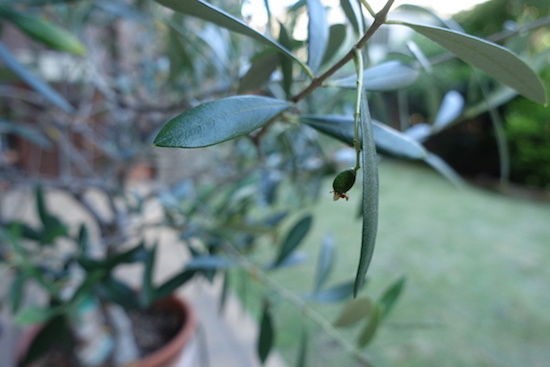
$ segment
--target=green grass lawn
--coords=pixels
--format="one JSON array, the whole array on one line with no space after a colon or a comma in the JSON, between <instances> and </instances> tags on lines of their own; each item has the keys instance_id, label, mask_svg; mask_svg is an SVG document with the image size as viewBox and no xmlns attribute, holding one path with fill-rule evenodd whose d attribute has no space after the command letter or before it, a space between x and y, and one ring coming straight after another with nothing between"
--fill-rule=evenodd
<instances>
[{"instance_id":1,"label":"green grass lawn","mask_svg":"<svg viewBox=\"0 0 550 367\"><path fill-rule=\"evenodd\" d=\"M380 166L380 214L378 239L364 294L378 297L382 289L402 275L407 276L407 284L402 297L366 351L377 366L548 366L550 357L550 205L511 198L473 188L458 189L428 169L385 160ZM324 234L331 231L336 241L338 253L331 283L354 278L360 239L360 223L355 217L360 196L359 186L350 191L352 200L332 202L330 182L326 181L327 195L312 209L316 216L313 230L303 248L309 253L309 262L290 271L275 274L276 280L293 290L305 291L310 289L319 245ZM274 310L278 329L277 346L292 366L298 347L303 316L290 306L283 303ZM353 366L351 360L344 355L332 341L313 325L308 326L314 338L310 350L309 366ZM332 320L340 309L333 306L318 306L319 310Z\"/></svg>"}]
</instances>

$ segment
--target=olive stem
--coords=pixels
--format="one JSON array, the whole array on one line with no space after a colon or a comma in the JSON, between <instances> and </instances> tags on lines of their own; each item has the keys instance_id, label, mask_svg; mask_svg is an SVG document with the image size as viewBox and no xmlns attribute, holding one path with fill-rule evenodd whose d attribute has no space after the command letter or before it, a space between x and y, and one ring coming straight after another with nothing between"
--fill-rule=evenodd
<instances>
[{"instance_id":1,"label":"olive stem","mask_svg":"<svg viewBox=\"0 0 550 367\"><path fill-rule=\"evenodd\" d=\"M367 355L347 339L328 321L326 317L313 308L297 295L280 285L275 281L271 279L263 269L241 254L232 244L228 244L229 249L240 265L252 278L276 293L280 297L287 301L302 312L302 314L316 324L329 336L335 341L351 355L352 355L361 366L367 367L371 367L372 364Z\"/></svg>"},{"instance_id":2,"label":"olive stem","mask_svg":"<svg viewBox=\"0 0 550 367\"><path fill-rule=\"evenodd\" d=\"M341 69L346 64L353 59L355 53L355 49L361 49L367 42L386 21L387 15L391 8L395 0L388 0L384 7L375 15L373 22L358 42L354 45L352 49L325 72L311 81L310 84L297 94L293 96L290 100L295 103L301 100L318 88L323 85L324 82L337 71Z\"/></svg>"},{"instance_id":3,"label":"olive stem","mask_svg":"<svg viewBox=\"0 0 550 367\"><path fill-rule=\"evenodd\" d=\"M368 4L367 0L360 0L360 1L367 10L371 16L375 17L376 15L376 14L370 5L371 4Z\"/></svg>"},{"instance_id":4,"label":"olive stem","mask_svg":"<svg viewBox=\"0 0 550 367\"><path fill-rule=\"evenodd\" d=\"M357 75L356 86L356 99L354 115L354 135L353 142L354 148L356 152L356 161L354 169L356 173L360 168L360 154L361 150L360 135L361 102L362 93L363 87L363 57L360 49L356 48L354 50L354 62Z\"/></svg>"}]
</instances>

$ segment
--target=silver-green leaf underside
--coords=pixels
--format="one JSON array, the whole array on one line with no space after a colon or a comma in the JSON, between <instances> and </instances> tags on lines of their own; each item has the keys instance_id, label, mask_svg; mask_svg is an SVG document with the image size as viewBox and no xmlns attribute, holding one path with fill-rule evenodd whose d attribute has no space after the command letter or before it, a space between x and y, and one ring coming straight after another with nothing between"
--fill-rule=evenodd
<instances>
[{"instance_id":1,"label":"silver-green leaf underside","mask_svg":"<svg viewBox=\"0 0 550 367\"><path fill-rule=\"evenodd\" d=\"M318 0L307 0L308 22L308 65L315 73L319 68L323 60L329 36L329 31L324 5Z\"/></svg>"},{"instance_id":2,"label":"silver-green leaf underside","mask_svg":"<svg viewBox=\"0 0 550 367\"><path fill-rule=\"evenodd\" d=\"M498 45L476 37L448 29L432 26L409 23L402 23L435 42L444 48L448 50L467 63L480 69L502 83L516 90L525 97L542 104L546 104L546 93L543 84L535 72L522 60L516 55L505 48Z\"/></svg>"},{"instance_id":3,"label":"silver-green leaf underside","mask_svg":"<svg viewBox=\"0 0 550 367\"><path fill-rule=\"evenodd\" d=\"M390 127L379 122L373 121L373 128L374 140L377 148L381 151L393 155L413 159L425 159L428 153L424 147L419 143L406 135ZM319 131L335 138L353 147L353 118L347 116L337 115L301 115L300 121Z\"/></svg>"},{"instance_id":4,"label":"silver-green leaf underside","mask_svg":"<svg viewBox=\"0 0 550 367\"><path fill-rule=\"evenodd\" d=\"M385 91L396 90L408 87L416 81L420 74L418 69L398 61L389 61L371 67L364 70L363 75L363 88L369 91ZM345 88L355 89L357 77L354 75L332 81L329 85Z\"/></svg>"},{"instance_id":5,"label":"silver-green leaf underside","mask_svg":"<svg viewBox=\"0 0 550 367\"><path fill-rule=\"evenodd\" d=\"M364 91L361 106L361 140L362 144L361 157L362 183L362 208L363 213L362 236L358 267L354 284L354 296L356 296L363 285L365 281L366 274L372 258L377 234L378 220L378 162L373 133L372 122L365 92Z\"/></svg>"}]
</instances>

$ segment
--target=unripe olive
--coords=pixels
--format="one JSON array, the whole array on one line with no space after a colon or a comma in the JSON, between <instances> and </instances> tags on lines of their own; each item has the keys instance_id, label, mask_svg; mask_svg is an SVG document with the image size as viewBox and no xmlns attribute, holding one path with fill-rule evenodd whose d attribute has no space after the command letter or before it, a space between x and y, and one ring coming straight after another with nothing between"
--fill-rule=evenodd
<instances>
[{"instance_id":1,"label":"unripe olive","mask_svg":"<svg viewBox=\"0 0 550 367\"><path fill-rule=\"evenodd\" d=\"M333 199L337 200L341 198L350 199L345 193L350 190L353 186L355 182L356 176L356 171L353 169L349 169L341 172L336 176L333 182Z\"/></svg>"}]
</instances>

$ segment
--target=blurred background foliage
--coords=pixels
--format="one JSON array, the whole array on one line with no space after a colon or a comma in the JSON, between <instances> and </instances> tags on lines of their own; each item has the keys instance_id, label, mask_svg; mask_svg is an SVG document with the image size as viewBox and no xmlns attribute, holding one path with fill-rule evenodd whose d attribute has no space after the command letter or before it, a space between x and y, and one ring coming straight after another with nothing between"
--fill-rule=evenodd
<instances>
[{"instance_id":1,"label":"blurred background foliage","mask_svg":"<svg viewBox=\"0 0 550 367\"><path fill-rule=\"evenodd\" d=\"M90 212L108 252L122 248L133 235L128 234L128 224L145 212L147 200L159 197L164 209L161 223L177 229L183 242L199 236L204 242L188 246L193 256L217 256L228 239L268 268L286 234L305 214L300 209L313 209L316 222L304 249L316 256L327 232L335 233L341 256L330 284L346 283L356 259L351 247L359 241L357 223L352 219L360 192L351 191L353 213L330 202L330 179L339 170L350 165L350 153L342 145L293 120L276 122L262 139L239 139L215 148L173 153L151 148L152 138L166 119L201 102L237 93L268 94L284 99L298 90L284 81L289 66L279 55L245 38L198 19L168 12L150 1L4 0L0 4L62 28L74 47L61 51L43 35L15 24L11 13L0 12L2 31L0 84L0 189L29 189L39 184L50 190L63 190ZM383 194L381 240L389 243L374 270L382 275L369 281L368 293L381 294L404 272L412 284L404 299L405 306L395 308L398 323L383 329L374 354L379 362L441 365L461 340L460 352L451 358L453 365L503 365L500 351L513 349L512 366L522 361L548 361L543 327L550 323L540 307L547 299L533 274L546 275L541 253L546 255L548 208L468 190L465 196L420 167L396 164L384 158L382 164ZM500 118L509 154L509 180L547 199L550 182L550 109L529 101L465 65L419 35L396 42L383 30L368 47L369 67L396 58L419 70L417 82L405 88L370 94L373 117L403 132L436 121L441 110L450 110L454 116L442 129L428 133L422 143L469 180L498 190L511 184L503 176L502 152L494 126L495 115ZM539 73L548 91L550 84L549 1L492 0L453 17L467 32L497 41L521 55ZM302 112L352 115L354 91L328 87L319 90L301 106ZM280 42L305 59L305 43L294 30L304 17L304 1L297 1L282 22L285 28L270 24ZM279 344L289 361L301 333L300 314L276 310L283 331ZM309 289L316 262L309 261L307 266L277 273L279 281L299 293ZM230 280L254 313L261 314L261 301L249 302L249 295L257 291L276 305L281 300L261 290L251 290L238 269L221 272ZM345 50L353 28L339 24L332 27L334 40L325 61ZM211 1L237 17L242 18L242 0ZM501 296L490 291L505 278L509 287L498 288L510 302L491 303ZM131 185L153 179L153 191L143 194ZM487 332L474 338L476 345L469 344L470 335L482 319ZM89 203L108 201L109 215L99 214ZM18 207L13 202L0 219L4 225ZM335 307L316 306L329 318L336 317ZM495 252L502 263L494 273L490 271ZM449 107L441 108L449 91L456 92ZM454 342L443 345L438 333L446 333ZM487 214L488 221L472 219L472 212ZM510 241L502 229L510 226L516 230ZM300 82L303 77L295 66L290 73ZM333 346L330 341L319 339L317 347ZM347 358L331 349L335 362ZM510 333L505 320L514 319L514 328ZM353 74L351 65L337 76ZM457 355L477 347L473 356ZM88 198L99 190L102 200ZM458 225L452 232L445 225L450 222ZM324 353L312 357L322 364ZM298 256L289 262L301 263L305 259ZM439 254L425 264L427 254ZM471 228L477 237L464 237ZM446 328L433 324L444 319ZM212 280L211 268L203 274ZM469 206L456 204L467 199Z\"/></svg>"}]
</instances>

